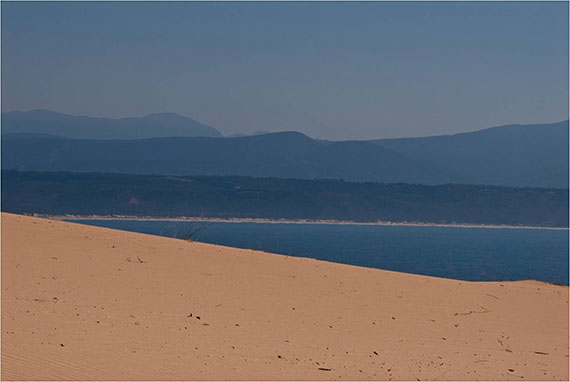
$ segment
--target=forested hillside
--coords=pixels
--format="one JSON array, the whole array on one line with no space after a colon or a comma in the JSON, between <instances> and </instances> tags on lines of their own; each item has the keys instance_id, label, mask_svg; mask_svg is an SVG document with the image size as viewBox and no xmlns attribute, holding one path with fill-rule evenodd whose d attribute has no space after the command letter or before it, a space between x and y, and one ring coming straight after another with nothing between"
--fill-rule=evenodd
<instances>
[{"instance_id":1,"label":"forested hillside","mask_svg":"<svg viewBox=\"0 0 570 382\"><path fill-rule=\"evenodd\" d=\"M184 177L86 173L67 173L2 171L2 210L15 213L98 215L125 215L162 217L195 216L227 218L308 219L348 220L366 222L378 221L526 225L568 227L568 189L520 188L448 184L435 186L404 184L355 183L338 180L309 180L241 177Z\"/></svg>"}]
</instances>

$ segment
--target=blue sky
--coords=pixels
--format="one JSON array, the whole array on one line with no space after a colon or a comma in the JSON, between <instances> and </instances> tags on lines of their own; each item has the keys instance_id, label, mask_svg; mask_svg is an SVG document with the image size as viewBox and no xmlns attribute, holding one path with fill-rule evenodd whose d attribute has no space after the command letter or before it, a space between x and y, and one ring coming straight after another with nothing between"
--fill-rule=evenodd
<instances>
[{"instance_id":1,"label":"blue sky","mask_svg":"<svg viewBox=\"0 0 570 382\"><path fill-rule=\"evenodd\" d=\"M2 110L45 108L72 114L117 117L142 115L155 112L175 112L214 126L225 134L260 131L298 130L318 139L364 139L458 133L502 124L552 122L568 118L568 3L448 3L148 3L2 3Z\"/></svg>"}]
</instances>

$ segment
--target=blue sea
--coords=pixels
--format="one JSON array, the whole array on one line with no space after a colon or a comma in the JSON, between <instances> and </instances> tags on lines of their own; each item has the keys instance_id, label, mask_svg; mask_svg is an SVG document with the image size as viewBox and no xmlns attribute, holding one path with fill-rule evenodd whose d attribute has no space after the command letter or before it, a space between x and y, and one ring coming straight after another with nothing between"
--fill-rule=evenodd
<instances>
[{"instance_id":1,"label":"blue sea","mask_svg":"<svg viewBox=\"0 0 570 382\"><path fill-rule=\"evenodd\" d=\"M319 224L253 223L215 223L207 226L195 237L196 241L275 253L388 270L473 281L499 281L531 279L568 285L569 279L569 230L487 228L350 225ZM189 230L190 222L118 220L69 220L79 223L169 237L181 237Z\"/></svg>"}]
</instances>

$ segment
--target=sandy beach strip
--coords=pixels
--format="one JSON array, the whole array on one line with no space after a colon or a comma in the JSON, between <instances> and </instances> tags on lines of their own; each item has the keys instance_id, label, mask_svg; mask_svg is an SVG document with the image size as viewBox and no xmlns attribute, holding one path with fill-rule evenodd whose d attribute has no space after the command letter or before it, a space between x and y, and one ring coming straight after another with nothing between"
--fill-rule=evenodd
<instances>
[{"instance_id":1,"label":"sandy beach strip","mask_svg":"<svg viewBox=\"0 0 570 382\"><path fill-rule=\"evenodd\" d=\"M568 380L568 287L531 281L511 282L469 282L399 273L245 250L3 213L1 222L2 276L2 380L301 380Z\"/></svg>"},{"instance_id":2,"label":"sandy beach strip","mask_svg":"<svg viewBox=\"0 0 570 382\"><path fill-rule=\"evenodd\" d=\"M364 222L344 220L302 219L275 219L253 218L225 218L191 217L182 216L180 217L164 217L144 216L122 215L37 215L36 217L58 220L125 220L148 221L196 222L227 223L256 223L279 224L319 224L342 225L390 226L438 227L480 228L493 229L535 229L558 230L569 230L569 227L539 226L517 225L478 224L458 223L440 223L418 222L404 222L382 221Z\"/></svg>"}]
</instances>

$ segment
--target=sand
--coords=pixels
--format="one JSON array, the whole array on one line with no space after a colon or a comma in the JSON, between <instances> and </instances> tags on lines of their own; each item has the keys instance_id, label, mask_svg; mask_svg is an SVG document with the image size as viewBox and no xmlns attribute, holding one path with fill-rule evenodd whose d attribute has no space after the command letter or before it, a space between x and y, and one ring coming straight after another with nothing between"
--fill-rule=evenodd
<instances>
[{"instance_id":1,"label":"sand","mask_svg":"<svg viewBox=\"0 0 570 382\"><path fill-rule=\"evenodd\" d=\"M514 282L469 282L384 271L238 249L2 213L2 380L241 380L245 379L282 380L371 380L568 380L568 287L530 281Z\"/></svg>"}]
</instances>

